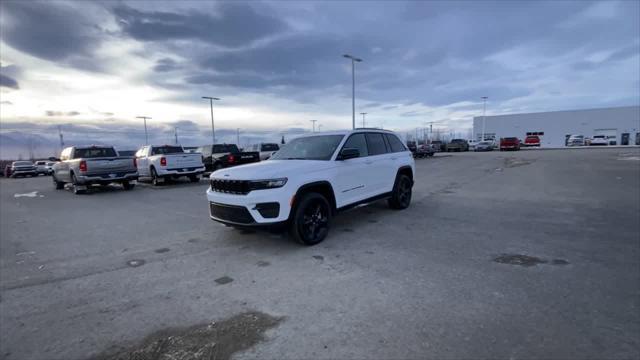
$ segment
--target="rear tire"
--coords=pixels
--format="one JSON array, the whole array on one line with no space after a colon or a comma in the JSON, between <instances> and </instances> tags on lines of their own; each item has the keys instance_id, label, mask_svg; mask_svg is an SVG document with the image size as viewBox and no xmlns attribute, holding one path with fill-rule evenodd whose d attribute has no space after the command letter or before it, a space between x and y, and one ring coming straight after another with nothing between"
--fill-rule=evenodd
<instances>
[{"instance_id":1,"label":"rear tire","mask_svg":"<svg viewBox=\"0 0 640 360\"><path fill-rule=\"evenodd\" d=\"M123 183L122 181L122 185L124 189L124 190L128 191L133 189L135 186L135 184L131 183L128 181L124 181Z\"/></svg>"},{"instance_id":2,"label":"rear tire","mask_svg":"<svg viewBox=\"0 0 640 360\"><path fill-rule=\"evenodd\" d=\"M53 182L56 190L60 190L64 189L64 182L60 182L52 175Z\"/></svg>"},{"instance_id":3,"label":"rear tire","mask_svg":"<svg viewBox=\"0 0 640 360\"><path fill-rule=\"evenodd\" d=\"M152 181L152 185L156 186L160 185L160 179L157 174L156 170L152 167L150 170L151 177Z\"/></svg>"},{"instance_id":4,"label":"rear tire","mask_svg":"<svg viewBox=\"0 0 640 360\"><path fill-rule=\"evenodd\" d=\"M392 196L388 200L388 204L390 208L398 210L406 209L410 205L412 194L412 185L411 180L408 176L403 174L398 174L392 192Z\"/></svg>"},{"instance_id":5,"label":"rear tire","mask_svg":"<svg viewBox=\"0 0 640 360\"><path fill-rule=\"evenodd\" d=\"M200 181L200 176L198 175L191 175L190 177L189 175L189 179L192 183L196 183Z\"/></svg>"},{"instance_id":6,"label":"rear tire","mask_svg":"<svg viewBox=\"0 0 640 360\"><path fill-rule=\"evenodd\" d=\"M331 207L328 200L319 193L310 192L303 195L298 203L294 208L289 231L292 237L301 244L309 246L318 244L325 239L329 231L331 216Z\"/></svg>"},{"instance_id":7,"label":"rear tire","mask_svg":"<svg viewBox=\"0 0 640 360\"><path fill-rule=\"evenodd\" d=\"M73 186L73 190L74 194L78 195L87 193L86 192L86 189L81 189L77 182L77 180L74 173L73 175L72 173L71 179Z\"/></svg>"}]
</instances>

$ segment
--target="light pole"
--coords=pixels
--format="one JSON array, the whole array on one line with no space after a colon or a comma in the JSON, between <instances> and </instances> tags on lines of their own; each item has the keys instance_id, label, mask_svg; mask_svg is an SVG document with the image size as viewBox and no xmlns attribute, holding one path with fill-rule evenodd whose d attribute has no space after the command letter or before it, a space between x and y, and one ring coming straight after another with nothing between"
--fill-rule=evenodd
<instances>
[{"instance_id":1,"label":"light pole","mask_svg":"<svg viewBox=\"0 0 640 360\"><path fill-rule=\"evenodd\" d=\"M480 141L485 141L485 123L486 105L486 100L488 99L487 95L482 97L483 101L483 112L482 131L482 140Z\"/></svg>"},{"instance_id":2,"label":"light pole","mask_svg":"<svg viewBox=\"0 0 640 360\"><path fill-rule=\"evenodd\" d=\"M355 62L361 62L364 60L360 59L348 54L344 54L343 57L350 59L351 59L352 65L352 129L355 129Z\"/></svg>"},{"instance_id":3,"label":"light pole","mask_svg":"<svg viewBox=\"0 0 640 360\"><path fill-rule=\"evenodd\" d=\"M237 128L237 146L240 147L240 128Z\"/></svg>"},{"instance_id":4,"label":"light pole","mask_svg":"<svg viewBox=\"0 0 640 360\"><path fill-rule=\"evenodd\" d=\"M212 133L212 140L214 145L215 143L215 129L213 111L213 101L216 100L218 101L222 99L214 97L208 97L204 96L201 98L210 100L211 117Z\"/></svg>"},{"instance_id":5,"label":"light pole","mask_svg":"<svg viewBox=\"0 0 640 360\"><path fill-rule=\"evenodd\" d=\"M368 113L364 112L359 113L362 115L362 126L363 128L367 127L365 125L365 115Z\"/></svg>"},{"instance_id":6,"label":"light pole","mask_svg":"<svg viewBox=\"0 0 640 360\"><path fill-rule=\"evenodd\" d=\"M312 132L315 132L315 122L316 124L317 120L310 120L313 124L313 128Z\"/></svg>"},{"instance_id":7,"label":"light pole","mask_svg":"<svg viewBox=\"0 0 640 360\"><path fill-rule=\"evenodd\" d=\"M321 130L322 124L319 124L318 127L318 131L321 132Z\"/></svg>"},{"instance_id":8,"label":"light pole","mask_svg":"<svg viewBox=\"0 0 640 360\"><path fill-rule=\"evenodd\" d=\"M174 128L175 143L177 146L179 142L178 141L178 128L177 126L175 127Z\"/></svg>"},{"instance_id":9,"label":"light pole","mask_svg":"<svg viewBox=\"0 0 640 360\"><path fill-rule=\"evenodd\" d=\"M148 138L147 129L147 125L146 123L147 119L151 119L151 117L143 116L138 116L135 118L139 118L144 119L145 138L145 145L148 145Z\"/></svg>"}]
</instances>

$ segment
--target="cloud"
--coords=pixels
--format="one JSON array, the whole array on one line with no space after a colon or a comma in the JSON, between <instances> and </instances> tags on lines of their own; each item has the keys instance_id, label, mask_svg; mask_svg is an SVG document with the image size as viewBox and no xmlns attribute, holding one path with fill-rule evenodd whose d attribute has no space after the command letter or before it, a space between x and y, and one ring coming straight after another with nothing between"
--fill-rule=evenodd
<instances>
[{"instance_id":1,"label":"cloud","mask_svg":"<svg viewBox=\"0 0 640 360\"><path fill-rule=\"evenodd\" d=\"M80 115L80 112L74 111L67 112L57 111L53 111L49 110L45 112L45 115L49 117L58 117L67 116L71 117L75 116Z\"/></svg>"},{"instance_id":2,"label":"cloud","mask_svg":"<svg viewBox=\"0 0 640 360\"><path fill-rule=\"evenodd\" d=\"M156 60L156 65L152 68L156 72L167 72L179 69L178 63L174 60L170 58L164 58L157 61Z\"/></svg>"},{"instance_id":3,"label":"cloud","mask_svg":"<svg viewBox=\"0 0 640 360\"><path fill-rule=\"evenodd\" d=\"M120 5L114 8L114 13L119 19L119 24L123 32L133 38L141 41L160 42L171 40L197 40L226 47L239 47L282 31L286 29L284 22L264 12L259 12L248 3L233 2L222 2L218 4L216 15L211 15L207 12L192 10L183 13L167 11L146 11L135 9L126 5Z\"/></svg>"},{"instance_id":4,"label":"cloud","mask_svg":"<svg viewBox=\"0 0 640 360\"><path fill-rule=\"evenodd\" d=\"M13 89L18 90L19 88L18 82L14 79L7 76L3 74L0 74L0 87L5 87Z\"/></svg>"},{"instance_id":5,"label":"cloud","mask_svg":"<svg viewBox=\"0 0 640 360\"><path fill-rule=\"evenodd\" d=\"M86 60L100 44L104 33L96 27L81 9L72 3L29 1L3 1L1 7L4 13L2 24L2 41L20 51L45 60L69 62L74 62L81 67L96 68L94 61Z\"/></svg>"}]
</instances>

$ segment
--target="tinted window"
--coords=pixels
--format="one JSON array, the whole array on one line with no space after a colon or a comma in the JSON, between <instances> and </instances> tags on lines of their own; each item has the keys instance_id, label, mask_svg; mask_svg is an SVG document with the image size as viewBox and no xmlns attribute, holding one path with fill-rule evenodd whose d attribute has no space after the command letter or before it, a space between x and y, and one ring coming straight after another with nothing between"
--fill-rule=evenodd
<instances>
[{"instance_id":1,"label":"tinted window","mask_svg":"<svg viewBox=\"0 0 640 360\"><path fill-rule=\"evenodd\" d=\"M389 143L391 147L391 151L394 152L401 152L406 150L406 149L400 140L395 135L387 134L386 136Z\"/></svg>"},{"instance_id":2,"label":"tinted window","mask_svg":"<svg viewBox=\"0 0 640 360\"><path fill-rule=\"evenodd\" d=\"M279 149L278 145L276 144L262 144L261 152L262 151L278 151Z\"/></svg>"},{"instance_id":3,"label":"tinted window","mask_svg":"<svg viewBox=\"0 0 640 360\"><path fill-rule=\"evenodd\" d=\"M364 134L355 134L350 136L348 140L344 143L343 149L346 148L354 148L359 150L360 156L361 157L363 157L368 156L368 152L367 145Z\"/></svg>"},{"instance_id":4,"label":"tinted window","mask_svg":"<svg viewBox=\"0 0 640 360\"><path fill-rule=\"evenodd\" d=\"M330 160L337 147L343 138L343 135L322 135L318 136L308 136L294 139L284 146L270 158L274 160Z\"/></svg>"},{"instance_id":5,"label":"tinted window","mask_svg":"<svg viewBox=\"0 0 640 360\"><path fill-rule=\"evenodd\" d=\"M178 153L182 153L184 152L181 146L170 146L166 145L168 146L152 147L152 155L174 154Z\"/></svg>"},{"instance_id":6,"label":"tinted window","mask_svg":"<svg viewBox=\"0 0 640 360\"><path fill-rule=\"evenodd\" d=\"M376 133L367 133L366 138L368 146L368 151L369 155L375 155L382 154L386 153L386 148L384 139L382 134Z\"/></svg>"},{"instance_id":7,"label":"tinted window","mask_svg":"<svg viewBox=\"0 0 640 360\"><path fill-rule=\"evenodd\" d=\"M47 164L43 161L40 161L36 162L36 165L45 165Z\"/></svg>"},{"instance_id":8,"label":"tinted window","mask_svg":"<svg viewBox=\"0 0 640 360\"><path fill-rule=\"evenodd\" d=\"M116 157L117 155L113 148L104 148L92 147L94 148L79 149L75 149L74 158L90 158L111 157Z\"/></svg>"},{"instance_id":9,"label":"tinted window","mask_svg":"<svg viewBox=\"0 0 640 360\"><path fill-rule=\"evenodd\" d=\"M32 162L28 161L19 161L12 163L16 166L32 166L33 164Z\"/></svg>"}]
</instances>

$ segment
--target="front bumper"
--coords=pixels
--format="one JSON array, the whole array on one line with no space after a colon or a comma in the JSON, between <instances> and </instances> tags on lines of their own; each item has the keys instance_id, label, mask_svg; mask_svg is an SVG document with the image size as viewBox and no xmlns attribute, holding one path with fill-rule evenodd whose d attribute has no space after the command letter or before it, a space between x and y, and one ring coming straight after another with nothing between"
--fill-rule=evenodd
<instances>
[{"instance_id":1,"label":"front bumper","mask_svg":"<svg viewBox=\"0 0 640 360\"><path fill-rule=\"evenodd\" d=\"M12 176L17 175L36 175L38 171L34 170L12 170L11 173Z\"/></svg>"},{"instance_id":2,"label":"front bumper","mask_svg":"<svg viewBox=\"0 0 640 360\"><path fill-rule=\"evenodd\" d=\"M133 181L138 180L138 172L132 173L111 173L99 174L81 175L77 175L76 177L78 184L84 185L93 184L107 183L127 181Z\"/></svg>"},{"instance_id":3,"label":"front bumper","mask_svg":"<svg viewBox=\"0 0 640 360\"><path fill-rule=\"evenodd\" d=\"M223 223L233 225L251 226L274 225L280 224L288 220L291 209L290 203L295 191L289 189L288 184L280 188L261 190L254 190L245 195L239 194L224 193L213 191L208 187L206 194L210 205L209 208L211 219ZM240 222L234 216L240 216ZM226 207L226 209L219 210L220 207ZM277 217L273 215L277 212ZM277 211L275 209L277 203ZM248 219L245 215L249 215Z\"/></svg>"}]
</instances>

